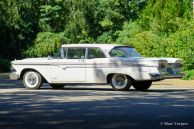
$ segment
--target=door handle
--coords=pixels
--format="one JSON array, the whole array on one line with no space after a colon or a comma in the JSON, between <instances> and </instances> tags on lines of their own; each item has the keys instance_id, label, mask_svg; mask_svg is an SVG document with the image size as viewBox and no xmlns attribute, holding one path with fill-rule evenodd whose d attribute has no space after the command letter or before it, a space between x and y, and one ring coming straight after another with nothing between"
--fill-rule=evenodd
<instances>
[{"instance_id":1,"label":"door handle","mask_svg":"<svg viewBox=\"0 0 194 129\"><path fill-rule=\"evenodd\" d=\"M80 59L79 62L84 62L84 60L82 59Z\"/></svg>"}]
</instances>

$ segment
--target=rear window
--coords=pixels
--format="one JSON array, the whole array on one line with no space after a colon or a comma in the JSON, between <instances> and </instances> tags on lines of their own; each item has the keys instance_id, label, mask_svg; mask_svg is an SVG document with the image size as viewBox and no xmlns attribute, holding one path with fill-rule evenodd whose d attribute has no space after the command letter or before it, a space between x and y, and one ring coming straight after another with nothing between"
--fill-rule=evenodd
<instances>
[{"instance_id":1,"label":"rear window","mask_svg":"<svg viewBox=\"0 0 194 129\"><path fill-rule=\"evenodd\" d=\"M112 49L109 53L111 57L140 57L140 55L134 48L128 47L116 47Z\"/></svg>"}]
</instances>

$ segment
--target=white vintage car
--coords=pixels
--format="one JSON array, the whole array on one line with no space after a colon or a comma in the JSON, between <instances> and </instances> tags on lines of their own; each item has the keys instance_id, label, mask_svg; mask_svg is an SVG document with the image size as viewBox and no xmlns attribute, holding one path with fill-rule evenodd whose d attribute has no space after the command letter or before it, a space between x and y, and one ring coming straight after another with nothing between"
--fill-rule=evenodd
<instances>
[{"instance_id":1,"label":"white vintage car","mask_svg":"<svg viewBox=\"0 0 194 129\"><path fill-rule=\"evenodd\" d=\"M49 83L52 88L63 88L67 84L99 84L110 83L114 90L128 90L132 85L135 89L143 91L147 89L152 85L152 81L156 81L164 79L164 74L169 73L174 76L170 77L178 76L176 75L181 71L182 63L182 59L172 58L146 58L142 57L137 53L133 47L126 46L122 45L110 44L65 44L67 45L62 45L62 47L58 53L54 57L40 58L29 58L21 60L16 60L11 62L12 66L11 67L10 79L23 79L23 82L26 88L31 89L37 89L41 87L42 83Z\"/></svg>"}]
</instances>

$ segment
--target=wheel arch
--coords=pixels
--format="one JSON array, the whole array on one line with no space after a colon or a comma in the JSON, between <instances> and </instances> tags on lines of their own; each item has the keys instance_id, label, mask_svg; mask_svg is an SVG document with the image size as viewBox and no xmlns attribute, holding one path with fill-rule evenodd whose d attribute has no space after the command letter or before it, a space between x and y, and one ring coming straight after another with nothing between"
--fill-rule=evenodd
<instances>
[{"instance_id":1,"label":"wheel arch","mask_svg":"<svg viewBox=\"0 0 194 129\"><path fill-rule=\"evenodd\" d=\"M128 75L124 73L109 73L106 78L107 83L109 84L113 75L116 74L124 74L125 75L133 81L135 80L135 79Z\"/></svg>"},{"instance_id":2,"label":"wheel arch","mask_svg":"<svg viewBox=\"0 0 194 129\"><path fill-rule=\"evenodd\" d=\"M24 75L27 71L32 71L36 72L40 74L42 78L44 83L48 83L48 82L41 73L36 70L32 68L26 68L21 71L20 78L18 79L22 80Z\"/></svg>"}]
</instances>

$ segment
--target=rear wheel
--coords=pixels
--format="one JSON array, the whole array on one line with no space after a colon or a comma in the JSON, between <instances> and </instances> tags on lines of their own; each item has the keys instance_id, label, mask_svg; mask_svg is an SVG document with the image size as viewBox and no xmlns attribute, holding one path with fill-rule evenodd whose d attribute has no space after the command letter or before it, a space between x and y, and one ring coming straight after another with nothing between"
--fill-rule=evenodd
<instances>
[{"instance_id":1,"label":"rear wheel","mask_svg":"<svg viewBox=\"0 0 194 129\"><path fill-rule=\"evenodd\" d=\"M129 90L130 86L131 88L131 83L132 81L131 80L127 75L123 74L114 74L111 79L111 84L114 90L126 91Z\"/></svg>"},{"instance_id":2,"label":"rear wheel","mask_svg":"<svg viewBox=\"0 0 194 129\"><path fill-rule=\"evenodd\" d=\"M61 89L66 85L62 84L50 84L50 86L54 89Z\"/></svg>"},{"instance_id":3,"label":"rear wheel","mask_svg":"<svg viewBox=\"0 0 194 129\"><path fill-rule=\"evenodd\" d=\"M23 78L23 82L25 87L29 89L39 89L42 85L42 80L43 80L41 75L37 72L33 71L28 71L24 74Z\"/></svg>"},{"instance_id":4,"label":"rear wheel","mask_svg":"<svg viewBox=\"0 0 194 129\"><path fill-rule=\"evenodd\" d=\"M152 81L134 81L133 84L133 86L136 90L141 91L145 91L145 90L149 89L152 84Z\"/></svg>"}]
</instances>

